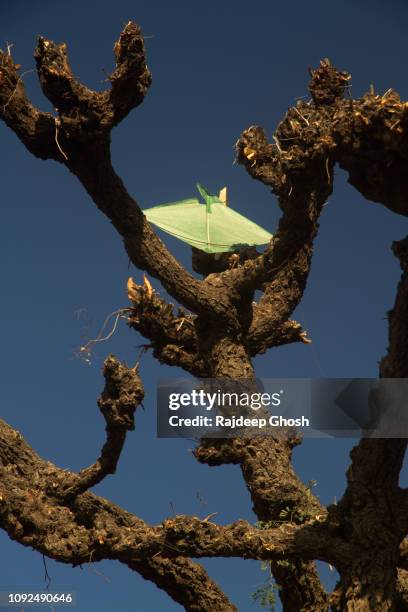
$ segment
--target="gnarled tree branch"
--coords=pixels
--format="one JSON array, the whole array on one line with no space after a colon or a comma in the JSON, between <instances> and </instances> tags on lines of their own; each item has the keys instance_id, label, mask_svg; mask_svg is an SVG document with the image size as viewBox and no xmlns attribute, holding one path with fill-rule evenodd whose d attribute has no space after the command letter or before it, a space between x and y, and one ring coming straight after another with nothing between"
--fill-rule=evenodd
<instances>
[{"instance_id":1,"label":"gnarled tree branch","mask_svg":"<svg viewBox=\"0 0 408 612\"><path fill-rule=\"evenodd\" d=\"M106 434L107 438L97 462L87 468L82 470L74 477L73 482L66 481L58 492L64 499L73 497L91 488L104 479L106 475L115 473L116 469L125 441L127 431L134 429L134 412L143 399L144 391L141 381L136 370L128 368L111 355L105 360L104 365L105 388L98 401L98 405L106 421Z\"/></svg>"},{"instance_id":2,"label":"gnarled tree branch","mask_svg":"<svg viewBox=\"0 0 408 612\"><path fill-rule=\"evenodd\" d=\"M361 546L356 568L352 565L344 569L335 599L336 605L335 609L341 609L347 599L352 597L363 606L374 605L374 592L377 591L376 604L380 610L387 610L396 599L402 601L405 597L405 574L403 583L400 574L397 581L396 570L397 565L403 568L405 545L401 543L408 530L408 499L406 491L400 489L398 484L399 476L408 443L405 438L392 438L390 439L363 439L351 452L351 465L347 473L348 484L344 495L335 509L349 535L350 540L358 546L359 542L370 543L369 552L364 559ZM398 287L394 308L388 313L389 327L389 343L387 355L380 363L380 376L384 378L407 378L407 340L408 320L406 304L408 295L407 269L408 261L407 239L393 244L393 251L400 260L403 272ZM363 583L355 578L362 573L362 567L366 577L370 575L370 580ZM373 554L376 559L376 565L372 564Z\"/></svg>"},{"instance_id":3,"label":"gnarled tree branch","mask_svg":"<svg viewBox=\"0 0 408 612\"><path fill-rule=\"evenodd\" d=\"M174 600L181 605L189 612L237 612L237 609L208 575L202 566L185 558L179 557L170 560L156 555L153 559L138 561L129 561L127 564L130 569L136 571L146 579L150 580L169 595Z\"/></svg>"},{"instance_id":4,"label":"gnarled tree branch","mask_svg":"<svg viewBox=\"0 0 408 612\"><path fill-rule=\"evenodd\" d=\"M304 334L289 318L302 296L309 273L319 216L332 188L334 163L349 171L349 180L367 198L378 201L399 214L407 215L408 107L392 90L380 97L372 92L355 101L342 99L349 80L347 73L337 71L326 59L311 74L311 102L299 102L288 111L269 144L261 128L250 127L238 142L238 159L253 177L272 187L283 213L271 245L260 256L240 259L237 266L210 274L200 282L174 259L152 229L111 165L110 130L143 100L150 83L140 28L128 22L115 47L116 68L110 77L111 89L94 92L77 81L68 63L65 46L40 38L36 57L42 90L56 108L57 117L39 111L27 100L18 70L9 54L0 53L0 116L35 156L64 163L81 182L99 209L108 217L121 236L132 262L158 279L169 293L198 317L186 314L182 325L159 297L135 287L133 326L151 339L157 358L202 375L254 379L251 356L290 339L305 340ZM328 602L312 561L319 559L335 564L342 577L329 602L336 611L352 605L359 609L385 611L404 598L404 567L397 578L396 566L401 560L401 541L406 534L406 495L397 485L407 441L362 440L353 451L346 492L339 504L325 509L293 472L291 450L301 440L264 438L203 441L194 453L199 461L210 465L239 464L252 498L254 510L267 527L261 531L242 521L223 527L191 517L176 517L155 528L85 490L114 470L141 391L140 380L115 361L106 365L106 389L99 403L107 422L107 440L99 460L77 476L42 461L11 428L0 422L0 521L12 538L64 563L77 563L108 558L118 560L148 577L189 609L233 609L232 605L199 567L194 580L195 565L183 556L236 556L270 560L287 610L324 610ZM379 370L382 376L405 376L407 339L406 240L394 246L404 268L394 309L390 314L390 346ZM287 506L292 517L283 524L271 526ZM294 567L284 569L277 563L283 556L294 560ZM264 292L258 304L251 304L255 290ZM211 595L207 597L199 586L200 580Z\"/></svg>"},{"instance_id":5,"label":"gnarled tree branch","mask_svg":"<svg viewBox=\"0 0 408 612\"><path fill-rule=\"evenodd\" d=\"M71 479L72 475L39 458L20 435L16 441L16 432L1 421L1 448L0 453L2 480L1 485L0 515L4 526L12 538L60 561L76 564L111 558L124 562L147 559L155 555L171 558L180 556L209 557L244 557L256 559L269 559L298 556L309 558L318 558L332 562L341 558L347 551L343 550L342 540L324 519L324 515L310 516L305 524L285 523L274 528L257 529L245 521L239 521L223 527L195 517L180 516L165 520L161 526L151 527L143 521L109 502L90 493L83 493L65 499L49 493L51 483L57 492L63 484ZM330 545L330 540L337 542L335 547ZM37 476L33 482L33 470Z\"/></svg>"},{"instance_id":6,"label":"gnarled tree branch","mask_svg":"<svg viewBox=\"0 0 408 612\"><path fill-rule=\"evenodd\" d=\"M42 89L57 109L58 117L39 113L29 102L25 96L23 87L16 75L16 68L9 56L1 54L2 74L0 100L7 105L1 116L16 133L33 154L44 159L52 158L64 163L78 178L98 207L111 221L123 239L129 257L134 264L159 279L167 291L182 304L194 312L205 314L209 318L219 318L227 328L236 329L238 324L236 309L226 295L218 295L211 286L196 279L184 269L170 253L149 225L135 200L131 198L112 166L110 156L110 129L134 107L141 102L150 82L150 77L145 64L144 47L139 27L130 22L126 26L115 46L117 66L111 77L112 87L110 91L97 93L84 86L74 77L68 62L65 45L59 45L41 37L36 53L36 58ZM17 85L16 94L10 99L10 94Z\"/></svg>"},{"instance_id":7,"label":"gnarled tree branch","mask_svg":"<svg viewBox=\"0 0 408 612\"><path fill-rule=\"evenodd\" d=\"M181 367L195 376L202 377L208 376L208 367L200 354L198 345L199 341L195 327L196 317L180 309L175 317L173 305L166 302L155 293L147 281L142 285L138 285L129 278L128 283L128 296L132 304L132 310L128 317L128 325L150 340L154 355L160 362L168 365Z\"/></svg>"},{"instance_id":8,"label":"gnarled tree branch","mask_svg":"<svg viewBox=\"0 0 408 612\"><path fill-rule=\"evenodd\" d=\"M61 497L58 492L65 489L77 477L74 473L61 469L42 459L33 451L20 434L4 422L0 420L0 524L10 537L25 546L29 546L51 558L61 562L76 565L114 558L125 564L151 581L191 612L218 610L236 611L236 609L200 565L179 557L173 547L161 547L170 552L171 559L155 556L132 555L126 544L130 537L136 537L140 544L148 542L150 536L146 533L147 541L142 534L147 525L141 520L110 502L89 493L82 493L75 496ZM123 547L123 555L119 551L118 546Z\"/></svg>"},{"instance_id":9,"label":"gnarled tree branch","mask_svg":"<svg viewBox=\"0 0 408 612\"><path fill-rule=\"evenodd\" d=\"M15 63L11 55L0 50L0 118L15 132L17 136L30 152L42 159L59 159L59 154L56 146L53 146L55 135L55 120L50 113L41 112L27 99L23 82L23 75L19 73L20 68Z\"/></svg>"}]
</instances>

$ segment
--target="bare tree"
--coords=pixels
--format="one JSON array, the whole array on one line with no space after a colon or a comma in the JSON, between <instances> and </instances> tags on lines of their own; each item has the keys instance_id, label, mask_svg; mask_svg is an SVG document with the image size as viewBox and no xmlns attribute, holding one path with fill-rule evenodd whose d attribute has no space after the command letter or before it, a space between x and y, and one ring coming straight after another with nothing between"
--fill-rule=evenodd
<instances>
[{"instance_id":1,"label":"bare tree","mask_svg":"<svg viewBox=\"0 0 408 612\"><path fill-rule=\"evenodd\" d=\"M271 144L260 127L246 129L237 143L237 159L255 179L262 181L277 196L282 213L276 234L265 252L231 267L225 257L221 262L194 252L194 269L204 277L200 281L181 266L153 231L112 166L110 154L110 131L142 102L151 82L140 27L129 21L114 47L116 62L107 91L94 92L78 81L69 66L66 47L40 37L35 55L41 88L56 110L56 115L39 111L27 98L19 71L9 51L0 55L0 116L34 156L63 164L78 178L94 202L118 230L131 263L157 279L183 310L177 312L146 285L130 285L129 324L148 339L157 360L202 377L254 378L252 357L282 344L308 341L305 330L289 317L302 298L309 272L319 216L333 186L333 168L336 163L348 172L350 183L367 198L401 215L408 215L408 140L408 107L392 89L380 96L373 91L356 100L345 97L350 76L337 70L326 59L311 73L310 100L290 108L277 128ZM42 459L13 428L0 420L0 524L12 539L58 561L75 565L106 559L116 559L163 589L186 609L213 612L237 609L195 560L204 557L239 557L269 561L286 611L367 610L408 610L408 494L397 484L406 446L406 439L362 439L352 451L346 491L337 505L323 507L296 475L291 462L292 449L302 441L298 438L204 439L195 450L196 460L209 465L238 464L251 497L254 511L265 528L260 529L242 520L226 526L188 516L175 516L154 527L88 490L115 470L128 431L134 427L134 413L145 393L137 372L110 355L104 365L105 387L97 403L106 421L106 441L96 462L78 473L67 472ZM408 376L408 238L392 245L403 270L393 309L389 313L389 347L378 372L382 378ZM334 593L325 592L316 570L316 559L336 566L340 578ZM284 508L291 508L286 522L278 520ZM257 304L253 301L256 290L263 292ZM180 316L188 322L180 327Z\"/></svg>"}]
</instances>

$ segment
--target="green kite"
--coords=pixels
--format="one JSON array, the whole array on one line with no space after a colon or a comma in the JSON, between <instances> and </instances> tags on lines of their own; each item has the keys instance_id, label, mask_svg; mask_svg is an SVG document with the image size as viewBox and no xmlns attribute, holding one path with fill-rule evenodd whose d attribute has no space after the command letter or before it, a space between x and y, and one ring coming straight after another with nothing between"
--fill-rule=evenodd
<instances>
[{"instance_id":1,"label":"green kite","mask_svg":"<svg viewBox=\"0 0 408 612\"><path fill-rule=\"evenodd\" d=\"M207 253L216 253L240 250L247 247L267 244L273 235L261 227L227 206L226 188L222 189L218 195L210 194L207 189L197 183L197 187L206 203L202 203L196 198L192 198L156 206L143 210L147 220L169 234Z\"/></svg>"}]
</instances>

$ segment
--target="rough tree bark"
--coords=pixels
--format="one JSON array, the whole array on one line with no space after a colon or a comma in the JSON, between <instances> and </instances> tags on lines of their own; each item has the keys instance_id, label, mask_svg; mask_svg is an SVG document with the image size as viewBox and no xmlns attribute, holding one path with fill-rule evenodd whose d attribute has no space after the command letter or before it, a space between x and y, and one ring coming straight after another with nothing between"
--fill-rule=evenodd
<instances>
[{"instance_id":1,"label":"rough tree bark","mask_svg":"<svg viewBox=\"0 0 408 612\"><path fill-rule=\"evenodd\" d=\"M271 144L260 127L252 126L242 134L237 144L237 159L255 179L262 181L277 196L282 214L276 234L263 255L243 257L235 267L194 254L194 269L204 273L201 281L183 268L160 241L111 165L110 131L143 101L151 80L140 27L129 21L114 46L116 66L109 78L110 88L99 93L78 82L69 65L66 47L40 37L35 55L42 91L55 107L55 115L39 111L26 96L19 69L9 52L0 54L0 116L35 157L64 164L80 181L93 201L114 225L133 264L156 278L180 306L178 313L148 286L129 283L129 325L147 337L156 359L197 376L254 378L252 357L273 347L292 342L309 342L306 331L289 317L302 298L310 269L319 216L333 188L333 168L336 163L348 172L350 183L368 199L377 202L402 215L408 215L408 138L408 107L392 89L381 96L371 91L356 101L346 97L350 75L335 69L327 59L311 72L310 99L289 109L277 128ZM115 558L161 588L188 610L222 612L237 609L193 557L238 557L269 560L286 612L341 610L408 610L408 492L399 487L398 478L406 448L406 440L363 439L352 451L346 493L336 506L323 507L296 475L291 462L292 449L301 442L300 437L203 440L194 451L197 460L210 466L238 464L252 499L254 511L267 528L260 530L242 520L225 526L180 515L154 527L88 490L116 468L127 431L133 428L134 412L144 394L138 373L110 355L104 363L105 387L98 403L106 422L106 441L96 462L76 475L41 459L16 430L0 420L0 526L15 540L61 562L76 564ZM394 307L389 314L389 347L378 372L384 377L408 377L408 237L392 247L403 268ZM338 569L340 579L334 593L326 593L316 571L315 560L327 561ZM276 522L284 507L291 507L290 521ZM256 289L263 293L258 302L253 302Z\"/></svg>"}]
</instances>

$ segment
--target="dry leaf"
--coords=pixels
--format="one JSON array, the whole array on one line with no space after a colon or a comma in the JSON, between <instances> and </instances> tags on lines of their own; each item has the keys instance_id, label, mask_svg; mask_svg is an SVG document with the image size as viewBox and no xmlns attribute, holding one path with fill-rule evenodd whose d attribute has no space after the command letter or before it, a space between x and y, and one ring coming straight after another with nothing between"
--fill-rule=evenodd
<instances>
[{"instance_id":1,"label":"dry leaf","mask_svg":"<svg viewBox=\"0 0 408 612\"><path fill-rule=\"evenodd\" d=\"M244 155L246 156L248 160L250 160L254 159L256 155L256 151L252 149L249 147L245 147L243 151Z\"/></svg>"},{"instance_id":2,"label":"dry leaf","mask_svg":"<svg viewBox=\"0 0 408 612\"><path fill-rule=\"evenodd\" d=\"M128 281L127 282L127 294L130 301L135 302L137 301L137 292L136 290L137 286L134 282L132 277L129 277Z\"/></svg>"},{"instance_id":3,"label":"dry leaf","mask_svg":"<svg viewBox=\"0 0 408 612\"><path fill-rule=\"evenodd\" d=\"M145 273L144 275L144 287L145 287L148 298L152 298L151 297L153 293L153 289L152 286L149 281Z\"/></svg>"}]
</instances>

